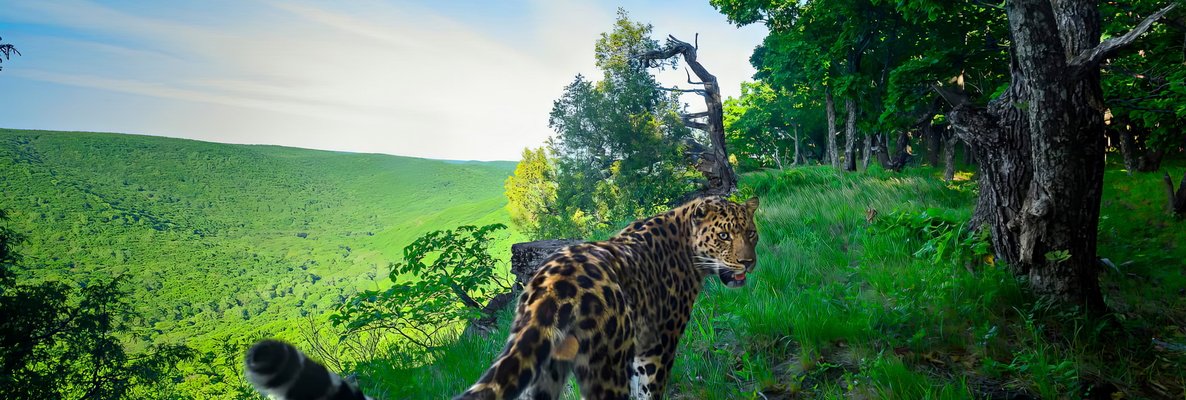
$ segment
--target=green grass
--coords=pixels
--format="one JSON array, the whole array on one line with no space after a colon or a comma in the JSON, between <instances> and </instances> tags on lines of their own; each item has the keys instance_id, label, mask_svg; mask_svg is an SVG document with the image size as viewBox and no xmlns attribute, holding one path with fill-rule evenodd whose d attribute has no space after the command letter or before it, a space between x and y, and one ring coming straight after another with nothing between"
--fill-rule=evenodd
<instances>
[{"instance_id":1,"label":"green grass","mask_svg":"<svg viewBox=\"0 0 1186 400\"><path fill-rule=\"evenodd\" d=\"M898 174L876 169L856 174L838 173L824 166L754 173L742 177L742 195L761 195L759 265L746 288L730 289L711 279L696 307L679 350L668 395L676 399L831 398L958 399L1023 393L1044 398L1077 398L1104 384L1114 385L1128 398L1182 397L1186 356L1172 346L1186 344L1183 263L1186 258L1186 225L1166 217L1160 176L1108 172L1101 225L1100 256L1110 258L1120 268L1101 277L1116 323L1090 321L1036 302L1002 265L991 264L974 232L959 231L971 213L976 189L972 182L943 183L935 170L917 169ZM367 380L396 399L448 397L472 383L502 345L503 333L484 340L467 336L426 363L366 374ZM948 242L934 240L936 226L954 231ZM872 225L865 220L869 208L879 211ZM1150 344L1153 338L1169 343L1170 349ZM1176 177L1183 172L1181 167L1171 169Z\"/></svg>"},{"instance_id":2,"label":"green grass","mask_svg":"<svg viewBox=\"0 0 1186 400\"><path fill-rule=\"evenodd\" d=\"M386 285L387 264L401 259L403 247L425 232L466 224L509 223L502 184L514 167L514 162L454 162L370 154L357 154L265 146L231 145L167 138L118 134L0 130L0 206L10 214L10 226L27 240L16 250L25 257L23 279L57 279L80 283L122 275L134 293L133 301L143 318L128 345L134 351L151 343L186 343L203 350L216 350L228 342L238 343L267 335L296 341L307 314L322 322L338 303L362 289ZM523 240L514 230L491 246L506 261L511 243ZM241 357L243 349L235 348L226 357ZM224 363L236 368L242 361L227 359Z\"/></svg>"}]
</instances>

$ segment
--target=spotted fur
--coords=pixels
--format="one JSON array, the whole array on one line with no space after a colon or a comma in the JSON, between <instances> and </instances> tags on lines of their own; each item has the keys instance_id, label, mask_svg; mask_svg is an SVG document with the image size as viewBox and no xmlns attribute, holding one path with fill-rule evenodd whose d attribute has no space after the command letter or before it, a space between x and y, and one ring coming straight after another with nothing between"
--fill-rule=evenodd
<instances>
[{"instance_id":1,"label":"spotted fur","mask_svg":"<svg viewBox=\"0 0 1186 400\"><path fill-rule=\"evenodd\" d=\"M543 262L517 302L516 315L506 346L476 383L454 399L558 399L570 373L575 374L583 399L646 399L663 397L676 349L706 276L714 274L729 287L743 286L756 261L755 246L758 240L753 218L759 202L755 197L741 205L718 197L699 198L666 213L635 222L609 240L569 246Z\"/></svg>"}]
</instances>

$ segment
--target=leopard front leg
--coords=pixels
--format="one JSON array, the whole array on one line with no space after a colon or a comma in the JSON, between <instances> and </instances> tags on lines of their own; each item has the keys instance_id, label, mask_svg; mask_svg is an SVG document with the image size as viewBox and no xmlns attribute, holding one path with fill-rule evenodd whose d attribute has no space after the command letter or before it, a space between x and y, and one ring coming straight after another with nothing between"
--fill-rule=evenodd
<instances>
[{"instance_id":1,"label":"leopard front leg","mask_svg":"<svg viewBox=\"0 0 1186 400\"><path fill-rule=\"evenodd\" d=\"M670 376L670 369L674 360L677 345L682 335L678 333L667 333L662 340L652 344L635 355L632 365L631 395L632 399L659 399L664 397L666 385Z\"/></svg>"}]
</instances>

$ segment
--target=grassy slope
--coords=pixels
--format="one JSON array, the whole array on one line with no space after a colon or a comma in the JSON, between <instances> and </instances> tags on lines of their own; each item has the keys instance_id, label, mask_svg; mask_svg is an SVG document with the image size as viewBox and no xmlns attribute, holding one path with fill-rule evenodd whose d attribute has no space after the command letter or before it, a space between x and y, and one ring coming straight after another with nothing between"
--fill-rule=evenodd
<instances>
[{"instance_id":1,"label":"grassy slope","mask_svg":"<svg viewBox=\"0 0 1186 400\"><path fill-rule=\"evenodd\" d=\"M79 282L125 276L145 319L138 343L187 341L204 349L231 338L265 335L292 337L302 315L322 316L341 300L362 288L374 287L387 274L387 263L399 260L402 248L424 232L465 224L506 223L502 183L513 170L513 162L461 163L379 155L340 153L268 146L229 145L166 138L117 134L0 130L0 207L9 211L15 231L26 232L26 243L20 250L29 265L39 266L28 274L39 279L66 279ZM504 250L521 237L514 233L492 248Z\"/></svg>"},{"instance_id":2,"label":"grassy slope","mask_svg":"<svg viewBox=\"0 0 1186 400\"><path fill-rule=\"evenodd\" d=\"M682 399L791 398L965 398L1026 393L1047 398L1072 398L1085 395L1091 386L1111 384L1130 397L1182 396L1186 355L1172 347L1184 343L1186 268L1186 223L1167 219L1162 210L1164 199L1158 176L1108 172L1099 251L1121 269L1101 276L1108 300L1122 322L1109 326L1077 319L1034 302L1002 266L988 264L984 258L961 261L915 253L926 246L925 236L894 223L898 216L913 217L925 212L958 222L969 217L975 194L969 182L946 186L930 170L839 174L827 168L814 167L779 173L757 173L743 177L742 184L761 194L759 266L748 287L732 291L711 279L696 309L677 357L669 397ZM466 336L434 355L434 363L419 366L420 359L398 354L359 369L372 391L387 398L442 398L458 392L474 381L501 346L504 332L487 339ZM869 207L880 211L873 225L865 220ZM1151 337L1168 342L1171 347L1151 345Z\"/></svg>"}]
</instances>

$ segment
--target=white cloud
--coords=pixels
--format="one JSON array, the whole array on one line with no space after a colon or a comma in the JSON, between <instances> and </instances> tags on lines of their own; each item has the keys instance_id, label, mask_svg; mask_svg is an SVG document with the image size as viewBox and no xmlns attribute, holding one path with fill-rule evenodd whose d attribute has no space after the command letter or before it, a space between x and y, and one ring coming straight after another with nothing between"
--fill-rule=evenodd
<instances>
[{"instance_id":1,"label":"white cloud","mask_svg":"<svg viewBox=\"0 0 1186 400\"><path fill-rule=\"evenodd\" d=\"M369 1L349 2L219 2L187 10L124 11L86 1L59 3L17 1L0 20L52 25L92 34L94 38L41 38L41 42L70 49L22 70L6 69L13 77L81 88L125 93L174 101L167 113L112 109L101 126L110 126L121 118L138 119L134 126L160 134L242 143L255 143L457 159L516 159L523 147L541 145L550 132L546 120L552 102L576 73L596 76L591 48L599 33L611 27L615 10L582 2L531 0L528 15L516 15L507 23L476 24L420 6ZM688 41L696 30L701 31L701 60L721 81L726 95L736 95L737 83L753 74L746 60L761 35L739 34L720 17L715 22L698 17L685 22L678 16L631 10L635 20L654 20L656 36L671 32ZM70 60L70 55L91 55L89 60ZM200 127L220 130L216 132L193 132ZM678 83L684 81L683 71L676 71Z\"/></svg>"}]
</instances>

